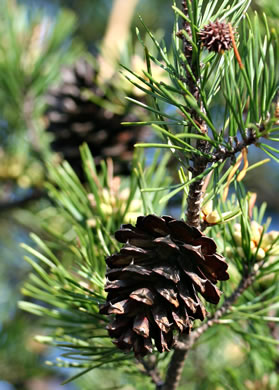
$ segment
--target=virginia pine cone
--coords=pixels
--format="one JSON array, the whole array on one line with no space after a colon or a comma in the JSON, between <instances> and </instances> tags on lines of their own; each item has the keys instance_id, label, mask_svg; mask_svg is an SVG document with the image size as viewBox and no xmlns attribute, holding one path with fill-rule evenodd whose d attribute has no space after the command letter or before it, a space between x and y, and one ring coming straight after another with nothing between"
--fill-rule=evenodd
<instances>
[{"instance_id":1,"label":"virginia pine cone","mask_svg":"<svg viewBox=\"0 0 279 390\"><path fill-rule=\"evenodd\" d=\"M189 226L183 221L167 216L160 217L152 215L138 217L135 227L130 224L123 225L115 234L116 239L120 242L125 244L119 252L107 258L106 262L108 267L106 290L108 292L107 301L100 309L100 313L115 316L107 328L110 336L115 339L114 343L121 349L125 351L133 350L136 356L143 356L152 351L154 343L159 352L169 351L174 345L178 333L189 333L195 319L203 320L206 315L206 310L196 293L200 293L206 301L215 304L219 302L221 292L215 285L218 280L226 280L230 277L227 272L227 264L222 256L216 253L216 245L213 239L207 237L196 228Z\"/></svg>"},{"instance_id":2,"label":"virginia pine cone","mask_svg":"<svg viewBox=\"0 0 279 390\"><path fill-rule=\"evenodd\" d=\"M122 126L122 122L133 122L138 120L137 116L131 112L132 104L128 102L123 105L123 113L118 114L103 106L99 101L113 106L114 102L111 100L111 96L116 93L114 85L110 84L108 91L98 83L98 73L88 61L80 59L71 67L64 67L62 75L62 84L49 90L46 98L48 106L45 116L47 124L46 131L52 133L54 138L51 144L52 149L62 155L71 165L80 178L84 175L80 155L79 146L86 141L94 157L95 163L98 166L102 160L111 157L114 161L114 167L116 174L130 174L129 166L133 156L134 144L142 140L146 134L143 128L139 126Z\"/></svg>"},{"instance_id":3,"label":"virginia pine cone","mask_svg":"<svg viewBox=\"0 0 279 390\"><path fill-rule=\"evenodd\" d=\"M211 22L203 28L199 34L200 39L203 45L208 51L212 51L216 52L221 53L226 50L229 50L232 46L232 41L229 29L229 24L225 22L214 21L216 22Z\"/></svg>"}]
</instances>

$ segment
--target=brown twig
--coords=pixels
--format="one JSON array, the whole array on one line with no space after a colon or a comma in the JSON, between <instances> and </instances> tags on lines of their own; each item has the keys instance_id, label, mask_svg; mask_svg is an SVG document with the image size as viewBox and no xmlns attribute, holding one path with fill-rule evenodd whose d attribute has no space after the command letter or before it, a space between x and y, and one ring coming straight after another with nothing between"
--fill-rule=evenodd
<instances>
[{"instance_id":1,"label":"brown twig","mask_svg":"<svg viewBox=\"0 0 279 390\"><path fill-rule=\"evenodd\" d=\"M151 380L156 386L156 390L162 390L162 387L164 383L157 368L157 361L155 356L151 355L148 360L143 359L145 358L138 359L138 360L141 364L143 367L142 372L151 378Z\"/></svg>"},{"instance_id":2,"label":"brown twig","mask_svg":"<svg viewBox=\"0 0 279 390\"><path fill-rule=\"evenodd\" d=\"M187 202L187 210L186 215L188 224L195 227L200 227L200 217L203 192L204 178L200 179L196 179L190 186ZM175 390L179 384L184 364L187 354L187 350L182 350L176 349L172 357L167 372L163 390ZM199 63L192 66L193 78L191 74L187 73L186 80L187 86L191 93L199 103L200 108L203 112L204 110L203 104L201 100L198 85L198 70L194 67L200 67ZM204 172L209 161L203 156L197 155L193 157L192 177L196 178ZM185 57L189 60L189 63L193 63L192 58L193 51L191 45L183 34L183 49ZM206 124L193 109L190 114L195 123L200 127L202 133L206 134L208 132ZM208 142L203 140L198 140L197 143L196 148L203 153L208 153L210 146ZM183 26L189 37L192 34L190 24L185 20L183 22ZM185 15L188 16L187 2L182 0L182 10Z\"/></svg>"},{"instance_id":3,"label":"brown twig","mask_svg":"<svg viewBox=\"0 0 279 390\"><path fill-rule=\"evenodd\" d=\"M188 350L184 349L176 349L173 354L172 358L170 362L166 376L166 379L163 387L162 390L174 390L178 387L181 377L184 365L184 363L188 353Z\"/></svg>"},{"instance_id":4,"label":"brown twig","mask_svg":"<svg viewBox=\"0 0 279 390\"><path fill-rule=\"evenodd\" d=\"M212 153L212 155L208 157L208 161L213 161L211 162L220 161L224 161L225 159L233 157L233 156L247 147L258 142L259 137L256 135L254 130L249 128L247 131L248 135L247 134L246 138L241 141L240 141L236 138L234 139L235 143L235 146L231 147L230 149L222 148L215 153ZM229 141L232 143L232 140Z\"/></svg>"},{"instance_id":5,"label":"brown twig","mask_svg":"<svg viewBox=\"0 0 279 390\"><path fill-rule=\"evenodd\" d=\"M192 226L200 227L200 213L202 200L204 179L202 178L194 181L189 188L189 193L187 201L187 223ZM205 111L200 96L198 85L198 69L194 69L201 65L197 64L192 66L192 72L194 77L188 72L187 72L185 81L189 90L199 104L201 111ZM207 166L208 162L207 158L203 156L197 155L193 157L192 177L194 178L203 173ZM182 33L181 37L183 41L183 51L186 58L188 59L189 63L192 63L192 55L193 53L191 44ZM199 127L202 133L206 135L208 131L206 123L200 118L194 110L191 110L190 114L193 120ZM207 141L201 140L197 141L196 149L205 154L209 152L209 145ZM187 21L183 19L183 28L187 33L190 38L192 35L191 27ZM187 17L188 15L187 1L182 0L182 11Z\"/></svg>"},{"instance_id":6,"label":"brown twig","mask_svg":"<svg viewBox=\"0 0 279 390\"><path fill-rule=\"evenodd\" d=\"M189 351L201 335L216 323L219 323L220 318L229 311L232 306L243 293L253 282L256 276L257 271L253 271L245 275L241 280L238 286L234 292L226 299L221 307L215 312L213 316L209 318L206 322L189 335L186 340L177 343L176 348L180 350Z\"/></svg>"},{"instance_id":7,"label":"brown twig","mask_svg":"<svg viewBox=\"0 0 279 390\"><path fill-rule=\"evenodd\" d=\"M167 373L165 383L162 390L174 390L178 387L181 377L185 360L190 350L203 333L204 333L211 327L215 324L219 323L221 317L229 311L232 306L243 293L253 282L256 276L257 271L252 271L251 273L247 273L243 277L235 291L226 299L221 307L215 312L213 316L208 319L207 322L202 325L189 335L185 340L177 342L175 351L173 354Z\"/></svg>"},{"instance_id":8,"label":"brown twig","mask_svg":"<svg viewBox=\"0 0 279 390\"><path fill-rule=\"evenodd\" d=\"M192 226L200 228L200 218L201 208L203 193L202 189L204 184L204 179L198 179L191 184L189 188L189 192L187 202L187 223ZM194 161L194 166L192 172L194 178L198 176L203 173L207 166L207 161L202 157L198 156ZM200 150L205 148L200 142L198 146Z\"/></svg>"},{"instance_id":9,"label":"brown twig","mask_svg":"<svg viewBox=\"0 0 279 390\"><path fill-rule=\"evenodd\" d=\"M219 148L216 153L209 154L210 150L210 146L207 141L201 140L197 141L196 149L202 152L202 155L195 155L192 160L193 164L191 168L192 174L192 178L196 180L190 185L187 203L187 223L192 226L200 228L201 221L200 216L203 192L204 179L199 178L207 168L208 163L215 161L220 161L234 156L238 151L242 151L249 145L257 142L257 137L253 129L248 129L246 138L241 142L234 138L235 146L230 148ZM221 308L217 310L213 316L204 324L195 331L190 334L185 341L178 342L169 364L164 385L162 390L174 390L178 387L181 377L185 360L189 351L200 336L209 328L214 324L219 322L220 318L226 313L238 298L250 285L254 279L256 273L246 273L239 285L232 295L226 299ZM183 48L184 54L192 68L192 74L186 72L186 80L187 87L198 103L201 111L205 112L198 86L199 82L198 77L198 70L194 68L201 65L195 62L191 45L183 33L178 36L183 40ZM207 134L207 128L206 124L198 114L194 110L190 110L190 114L193 120L200 128L202 133ZM236 47L232 30L230 25L230 32L233 43L234 51L240 67L243 68L239 54ZM187 37L192 35L190 24L185 19L183 22L183 28L187 33ZM187 2L182 0L182 10L185 15L188 16Z\"/></svg>"}]
</instances>

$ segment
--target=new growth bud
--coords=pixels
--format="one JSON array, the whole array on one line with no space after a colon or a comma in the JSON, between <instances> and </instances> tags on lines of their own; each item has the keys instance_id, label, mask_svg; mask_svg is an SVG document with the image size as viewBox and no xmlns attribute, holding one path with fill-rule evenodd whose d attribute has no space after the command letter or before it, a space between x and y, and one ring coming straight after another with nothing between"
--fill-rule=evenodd
<instances>
[{"instance_id":1,"label":"new growth bud","mask_svg":"<svg viewBox=\"0 0 279 390\"><path fill-rule=\"evenodd\" d=\"M252 254L255 256L257 261L263 260L266 257L271 256L275 256L279 255L279 244L278 240L279 236L279 231L271 231L262 235L263 231L263 227L257 221L252 221L250 225L251 230L250 241L250 246ZM241 225L238 223L234 225L234 229L233 238L237 247L237 251L240 257L246 257L242 247L243 243L242 240Z\"/></svg>"}]
</instances>

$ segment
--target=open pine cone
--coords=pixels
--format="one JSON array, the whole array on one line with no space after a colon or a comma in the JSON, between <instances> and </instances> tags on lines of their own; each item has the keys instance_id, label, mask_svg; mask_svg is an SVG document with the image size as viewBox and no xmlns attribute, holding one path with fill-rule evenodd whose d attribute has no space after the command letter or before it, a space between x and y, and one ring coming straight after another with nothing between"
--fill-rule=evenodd
<instances>
[{"instance_id":1,"label":"open pine cone","mask_svg":"<svg viewBox=\"0 0 279 390\"><path fill-rule=\"evenodd\" d=\"M174 345L178 334L191 332L192 322L196 319L204 320L206 311L197 294L200 293L206 301L215 304L219 302L221 292L215 285L218 280L226 280L230 277L227 272L227 264L222 256L216 253L216 245L213 239L207 237L197 229L188 225L183 221L167 216L160 217L152 215L138 217L135 227L129 224L123 225L115 234L116 239L120 242L125 244L118 254L114 254L106 259L108 268L106 290L108 292L107 303L100 308L100 313L115 316L107 328L110 336L115 339L114 343L121 349L125 351L133 350L136 356L143 356L152 351L154 341L156 347L159 352L169 351Z\"/></svg>"},{"instance_id":2,"label":"open pine cone","mask_svg":"<svg viewBox=\"0 0 279 390\"><path fill-rule=\"evenodd\" d=\"M134 122L139 119L131 110L131 103L126 102L122 113L116 113L107 108L114 106L111 100L112 90L116 96L115 86L110 84L110 96L98 83L98 73L87 60L80 59L71 67L64 67L62 74L62 84L49 90L46 98L48 106L45 116L47 124L46 131L52 133L54 137L51 147L56 152L60 153L71 165L79 176L82 177L82 166L80 156L79 147L83 142L87 143L93 155L97 167L103 159L110 157L114 160L115 173L130 174L129 164L133 158L134 144L142 140L146 134L143 128L139 126L123 126L121 122Z\"/></svg>"},{"instance_id":3,"label":"open pine cone","mask_svg":"<svg viewBox=\"0 0 279 390\"><path fill-rule=\"evenodd\" d=\"M208 51L212 51L220 53L230 49L232 46L232 41L231 37L228 23L224 22L214 21L216 22L211 22L203 28L199 34L200 39L203 45Z\"/></svg>"}]
</instances>

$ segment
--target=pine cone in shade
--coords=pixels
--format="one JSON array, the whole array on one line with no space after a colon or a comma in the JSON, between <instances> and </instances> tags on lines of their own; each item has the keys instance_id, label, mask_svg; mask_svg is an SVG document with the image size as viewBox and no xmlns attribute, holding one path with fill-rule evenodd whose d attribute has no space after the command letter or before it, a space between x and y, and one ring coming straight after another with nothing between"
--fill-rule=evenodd
<instances>
[{"instance_id":1,"label":"pine cone in shade","mask_svg":"<svg viewBox=\"0 0 279 390\"><path fill-rule=\"evenodd\" d=\"M115 172L129 174L129 163L132 158L134 144L143 138L143 128L136 126L129 127L121 125L122 122L130 122L137 121L137 117L130 112L131 104L125 101L125 93L121 102L127 104L119 114L106 107L115 105L111 100L111 96L117 96L116 87L110 86L110 94L99 87L97 83L98 74L88 62L82 59L77 62L72 68L64 68L62 75L62 85L56 87L49 91L47 98L48 108L46 112L47 131L53 133L54 139L51 145L53 150L61 154L72 166L80 177L82 171L79 148L83 141L87 143L94 157L97 166L103 158L113 157Z\"/></svg>"},{"instance_id":2,"label":"pine cone in shade","mask_svg":"<svg viewBox=\"0 0 279 390\"><path fill-rule=\"evenodd\" d=\"M152 215L138 217L136 227L129 224L122 225L115 235L118 241L125 244L119 252L107 258L106 262L108 267L106 290L108 292L107 301L100 309L101 314L114 315L107 329L114 342L121 350L128 351L133 350L137 358L151 352L155 344L159 352L169 351L174 345L178 335L182 333L188 334L195 319L203 320L206 315L206 311L198 296L198 292L207 301L214 304L219 302L221 292L215 285L218 280L226 280L230 277L227 272L227 264L222 256L216 253L216 245L212 238L207 237L197 229L180 220L167 216L160 217Z\"/></svg>"},{"instance_id":3,"label":"pine cone in shade","mask_svg":"<svg viewBox=\"0 0 279 390\"><path fill-rule=\"evenodd\" d=\"M200 39L203 45L208 51L212 51L220 53L230 49L232 46L232 41L229 29L229 24L225 22L214 21L216 22L211 22L202 29L199 34Z\"/></svg>"}]
</instances>

